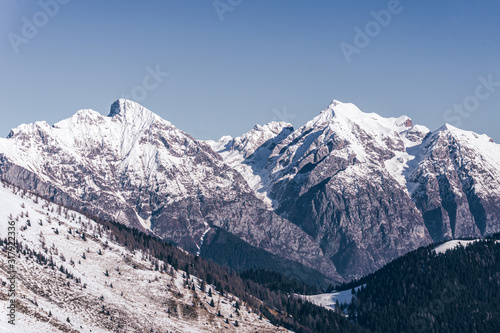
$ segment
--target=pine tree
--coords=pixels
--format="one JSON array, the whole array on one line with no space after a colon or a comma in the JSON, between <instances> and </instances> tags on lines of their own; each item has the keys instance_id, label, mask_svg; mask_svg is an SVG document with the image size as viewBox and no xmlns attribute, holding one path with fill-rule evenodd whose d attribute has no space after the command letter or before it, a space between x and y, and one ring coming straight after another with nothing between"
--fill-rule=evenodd
<instances>
[{"instance_id":1,"label":"pine tree","mask_svg":"<svg viewBox=\"0 0 500 333\"><path fill-rule=\"evenodd\" d=\"M200 287L200 290L203 292L205 292L206 287L205 286L205 282L202 280Z\"/></svg>"}]
</instances>

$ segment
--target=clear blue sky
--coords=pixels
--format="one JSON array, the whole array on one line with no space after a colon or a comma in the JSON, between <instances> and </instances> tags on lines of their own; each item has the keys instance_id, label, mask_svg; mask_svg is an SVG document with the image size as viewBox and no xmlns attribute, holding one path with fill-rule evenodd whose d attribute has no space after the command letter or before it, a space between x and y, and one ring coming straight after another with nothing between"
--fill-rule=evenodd
<instances>
[{"instance_id":1,"label":"clear blue sky","mask_svg":"<svg viewBox=\"0 0 500 333\"><path fill-rule=\"evenodd\" d=\"M492 87L483 87L477 77L500 82L500 1L471 1L401 0L387 24L376 23L371 11L387 10L390 1L321 1L219 0L230 9L218 14L213 0L133 1L72 0L47 15L38 1L0 0L0 136L6 136L11 128L23 123L45 120L51 124L74 114L78 109L90 108L107 115L113 100L135 92L142 104L183 130L200 139L216 139L225 134L240 135L257 123L262 124L278 118L290 121L297 127L313 117L334 99L357 104L362 110L388 116L408 115L416 122L435 129L447 120L463 128L488 134L500 143L500 83ZM353 53L348 64L340 44L355 46L355 27L372 29L369 43L358 39L358 53ZM157 67L170 76L160 78L160 85L146 75ZM23 18L40 26L36 32L24 29L29 38L23 36ZM462 115L450 108L465 101L469 103ZM57 0L41 0L45 4Z\"/></svg>"}]
</instances>

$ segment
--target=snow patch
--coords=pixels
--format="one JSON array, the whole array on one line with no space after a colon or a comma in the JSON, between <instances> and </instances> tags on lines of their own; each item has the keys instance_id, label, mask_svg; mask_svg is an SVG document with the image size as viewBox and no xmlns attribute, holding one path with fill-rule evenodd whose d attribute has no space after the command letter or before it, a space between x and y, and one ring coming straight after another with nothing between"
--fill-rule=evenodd
<instances>
[{"instance_id":1,"label":"snow patch","mask_svg":"<svg viewBox=\"0 0 500 333\"><path fill-rule=\"evenodd\" d=\"M477 239L473 240L452 240L444 243L436 247L434 250L437 254L442 254L449 250L452 250L459 246L466 247L471 244L479 240Z\"/></svg>"},{"instance_id":2,"label":"snow patch","mask_svg":"<svg viewBox=\"0 0 500 333\"><path fill-rule=\"evenodd\" d=\"M352 299L352 289L342 291L335 291L331 293L327 293L315 295L306 295L302 297L311 302L317 305L322 306L328 309L335 309L336 302L338 301L339 304L350 304ZM367 284L353 288L357 291L363 286Z\"/></svg>"}]
</instances>

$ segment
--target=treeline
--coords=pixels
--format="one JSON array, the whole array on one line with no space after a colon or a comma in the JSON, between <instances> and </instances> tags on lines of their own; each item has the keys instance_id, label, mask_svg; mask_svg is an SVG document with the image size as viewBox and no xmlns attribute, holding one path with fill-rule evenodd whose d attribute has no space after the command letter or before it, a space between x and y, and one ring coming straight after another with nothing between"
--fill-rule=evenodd
<instances>
[{"instance_id":1,"label":"treeline","mask_svg":"<svg viewBox=\"0 0 500 333\"><path fill-rule=\"evenodd\" d=\"M416 250L396 260L370 276L365 287L356 292L347 310L350 319L375 332L500 332L500 245L491 238L473 243L442 254L436 254L434 245Z\"/></svg>"},{"instance_id":2,"label":"treeline","mask_svg":"<svg viewBox=\"0 0 500 333\"><path fill-rule=\"evenodd\" d=\"M63 213L69 209L76 211L89 219L96 221L99 225L98 229L93 229L93 235L89 234L84 237L101 237L104 233L108 239L124 246L132 252L140 251L154 263L154 269L167 272L167 265L161 265L159 261L163 261L175 269L181 269L204 280L209 284L213 284L218 292L223 294L230 293L238 297L249 306L260 312L274 324L279 325L299 333L326 332L338 331L345 332L360 332L365 331L358 326L349 322L346 318L327 309L317 306L298 297L281 292L271 290L250 279L244 279L237 273L226 266L222 266L210 260L206 260L185 252L153 235L149 235L116 222L101 219L73 208L63 207ZM37 197L32 199L37 202L40 198L49 202L50 200L22 190L21 196ZM42 263L50 262L50 258L40 257ZM20 189L8 184L16 194Z\"/></svg>"}]
</instances>

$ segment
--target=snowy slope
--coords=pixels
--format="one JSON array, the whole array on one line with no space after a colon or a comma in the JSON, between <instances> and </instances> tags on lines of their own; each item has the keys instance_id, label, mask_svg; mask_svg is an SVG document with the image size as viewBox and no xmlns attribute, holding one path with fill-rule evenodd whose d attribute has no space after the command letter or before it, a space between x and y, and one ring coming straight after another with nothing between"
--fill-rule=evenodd
<instances>
[{"instance_id":1,"label":"snowy slope","mask_svg":"<svg viewBox=\"0 0 500 333\"><path fill-rule=\"evenodd\" d=\"M453 240L445 242L434 248L434 251L438 254L442 254L447 252L447 251L456 249L458 247L466 247L469 245L479 241L483 241L480 239L476 239L472 240ZM500 243L497 239L496 243Z\"/></svg>"},{"instance_id":2,"label":"snowy slope","mask_svg":"<svg viewBox=\"0 0 500 333\"><path fill-rule=\"evenodd\" d=\"M500 201L500 145L493 142L490 137L459 129L447 124L428 135L422 143L418 146L408 149L417 155L416 159L410 162L410 166L407 171L408 187L412 198L423 215L432 238L437 241L453 238L474 237L480 237L492 234L499 231Z\"/></svg>"},{"instance_id":3,"label":"snowy slope","mask_svg":"<svg viewBox=\"0 0 500 333\"><path fill-rule=\"evenodd\" d=\"M269 176L266 167L269 157L276 144L293 132L293 128L291 124L284 122L272 122L263 126L255 125L253 129L239 137L233 139L229 136L225 136L217 141L206 141L210 146L223 157L225 161L242 175L248 183L256 195L258 197L265 202L270 209L272 208L272 202L269 198L266 189Z\"/></svg>"},{"instance_id":4,"label":"snowy slope","mask_svg":"<svg viewBox=\"0 0 500 333\"><path fill-rule=\"evenodd\" d=\"M296 130L266 139L273 144L252 150L265 152L265 162L253 163L253 158L242 159L246 154L243 148L234 147L229 143L224 146L229 152L219 151L225 161L241 173L249 183L254 182L253 190L259 193L265 193L277 213L298 225L313 238L335 265L340 273L348 279L360 276L382 266L386 262L412 249L429 243L430 239L419 211L409 196L403 171L414 157L406 152L406 147L418 145L429 131L425 127L413 125L411 119L405 116L397 118L384 118L372 113L364 113L352 104L334 101L317 116ZM255 136L255 129L232 141ZM239 156L240 165L233 166L238 160L232 159L234 155ZM258 176L257 181L251 180Z\"/></svg>"},{"instance_id":5,"label":"snowy slope","mask_svg":"<svg viewBox=\"0 0 500 333\"><path fill-rule=\"evenodd\" d=\"M374 113L365 113L351 103L344 103L334 100L329 106L316 117L297 130L280 145L284 151L275 151L271 157L276 156L277 160L272 171L276 179L298 172L303 166L316 160L326 154L335 154L337 158L351 159L355 157L358 163L374 164L383 168L388 166L387 170L401 184L405 183L402 173L406 162L414 158L406 153L405 148L417 145L429 130L422 126L414 126L410 118L403 116L396 118L384 118ZM328 144L336 146L337 149L328 149ZM312 153L319 150L319 156Z\"/></svg>"},{"instance_id":6,"label":"snowy slope","mask_svg":"<svg viewBox=\"0 0 500 333\"><path fill-rule=\"evenodd\" d=\"M336 301L340 304L350 304L352 299L352 290L346 290L344 291L335 291L331 293L327 293L315 295L307 295L303 297L309 301L317 305L322 306L328 309L335 309ZM353 288L357 291L361 288L361 286Z\"/></svg>"},{"instance_id":7,"label":"snowy slope","mask_svg":"<svg viewBox=\"0 0 500 333\"><path fill-rule=\"evenodd\" d=\"M5 139L0 139L0 176L10 182L43 195L67 206L81 208L94 215L152 232L162 238L173 241L191 253L199 253L200 246L215 227L222 228L254 246L314 268L334 279L352 279L374 271L389 261L417 247L453 238L480 237L500 231L500 146L487 137L460 130L448 125L434 131L413 123L407 116L385 118L373 113L365 113L354 105L335 100L316 117L296 130L285 122L274 122L254 128L240 137L224 137L217 142L200 142L133 101L119 100L114 103L108 117L91 110L81 110L72 117L51 126L44 122L19 126Z\"/></svg>"},{"instance_id":8,"label":"snowy slope","mask_svg":"<svg viewBox=\"0 0 500 333\"><path fill-rule=\"evenodd\" d=\"M434 250L437 254L441 254L444 253L449 250L452 250L459 246L463 246L464 247L477 241L478 240L453 240L446 242L436 247Z\"/></svg>"},{"instance_id":9,"label":"snowy slope","mask_svg":"<svg viewBox=\"0 0 500 333\"><path fill-rule=\"evenodd\" d=\"M317 150L321 158L328 154L334 154L340 158L350 159L354 158L361 163L373 163L379 165L404 187L406 182L404 170L408 167L407 163L416 157L407 153L406 149L418 145L429 131L425 126L414 125L409 117L403 116L396 118L384 118L374 113L365 113L351 103L345 103L335 100L317 116L295 131L290 124L273 122L263 126L257 125L250 131L235 139L225 135L218 142L206 141L223 157L226 162L241 173L257 194L269 201L268 194L273 183L293 177L305 165L318 160ZM338 145L340 141L341 148L330 152L329 145ZM280 145L280 150L275 149L276 145ZM251 156L257 151L259 156Z\"/></svg>"},{"instance_id":10,"label":"snowy slope","mask_svg":"<svg viewBox=\"0 0 500 333\"><path fill-rule=\"evenodd\" d=\"M212 170L192 162L202 148L196 140L140 105L127 100L118 100L113 104L110 114L106 117L93 110L80 110L70 118L59 122L51 126L45 122L23 125L13 129L7 139L0 139L0 151L13 163L34 172L43 179L76 196L82 195L82 186L73 186L75 181L83 181L85 186L97 191L103 188L112 188L117 176L126 175L130 185L139 187L149 181L149 186L158 186L168 195L167 202L178 201L191 194L189 190L204 181L206 186L211 186L207 190L215 190L216 186L228 187L233 180L230 172L226 175L214 175ZM121 188L119 193L112 193L118 200L126 200L132 194ZM64 170L69 167L77 168L71 172L54 175L49 171ZM170 170L180 173L179 177L172 177L160 171ZM209 149L205 154L210 155ZM217 161L216 157L210 162Z\"/></svg>"},{"instance_id":11,"label":"snowy slope","mask_svg":"<svg viewBox=\"0 0 500 333\"><path fill-rule=\"evenodd\" d=\"M232 296L220 297L212 286L214 300L217 305L213 307L209 306L210 299L207 294L199 289L192 291L184 285L183 273L180 269L171 275L165 271L155 271L153 262L146 253L132 253L112 240L104 230L100 230L98 224L75 212L68 211L28 193L0 185L0 236L3 240L7 235L7 223L11 216L16 222L17 238L24 247L52 257L56 265L55 270L37 263L33 258L21 254L16 263L18 274L17 284L18 316L15 328L5 323L7 298L5 289L0 290L0 331L5 332L145 332L153 331L200 332L227 330L237 332L274 332L282 330L259 318L243 305L238 317L231 306L238 299ZM0 258L0 281L7 282L6 254L3 249ZM73 275L72 279L57 269L62 265ZM193 276L193 283L199 287L201 281ZM233 324L236 318L240 324L237 329ZM222 318L216 316L217 310L221 310ZM229 319L229 325L224 322L225 318ZM86 241L81 237L85 231Z\"/></svg>"}]
</instances>

